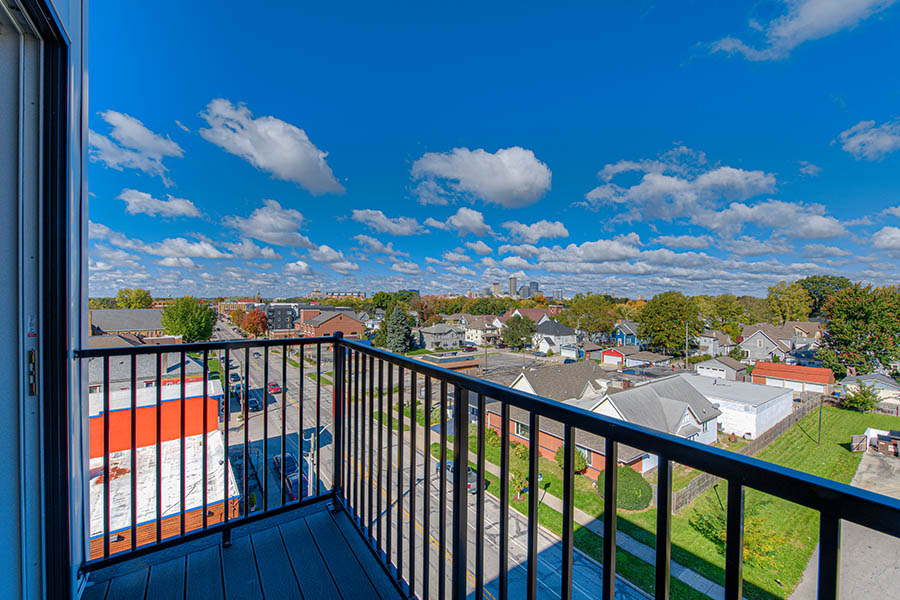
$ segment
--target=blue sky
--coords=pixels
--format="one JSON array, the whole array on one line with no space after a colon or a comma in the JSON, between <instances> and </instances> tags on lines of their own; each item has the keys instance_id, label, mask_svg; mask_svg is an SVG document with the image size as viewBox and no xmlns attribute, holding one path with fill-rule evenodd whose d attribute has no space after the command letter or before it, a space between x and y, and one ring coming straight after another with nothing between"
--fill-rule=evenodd
<instances>
[{"instance_id":1,"label":"blue sky","mask_svg":"<svg viewBox=\"0 0 900 600\"><path fill-rule=\"evenodd\" d=\"M293 3L255 13L247 3L115 3L103 0L90 5L90 294L107 296L121 287L145 287L157 294L300 296L313 289L373 291L409 287L433 293L478 290L513 274L550 290L607 292L634 297L676 288L689 294L730 292L762 295L769 284L813 274L839 274L880 285L898 283L900 269L900 8L895 0L802 0L757 2L633 2L617 7L587 7L577 3L486 3L297 6Z\"/></svg>"}]
</instances>

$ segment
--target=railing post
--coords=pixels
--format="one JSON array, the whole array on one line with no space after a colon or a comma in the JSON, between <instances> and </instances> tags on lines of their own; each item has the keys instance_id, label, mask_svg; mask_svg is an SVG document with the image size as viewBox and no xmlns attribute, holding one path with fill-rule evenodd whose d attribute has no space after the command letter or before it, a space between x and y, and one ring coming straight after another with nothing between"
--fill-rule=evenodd
<instances>
[{"instance_id":1,"label":"railing post","mask_svg":"<svg viewBox=\"0 0 900 600\"><path fill-rule=\"evenodd\" d=\"M822 512L820 516L820 526L817 600L836 600L839 596L839 580L841 529L841 520L833 515Z\"/></svg>"},{"instance_id":2,"label":"railing post","mask_svg":"<svg viewBox=\"0 0 900 600\"><path fill-rule=\"evenodd\" d=\"M334 367L333 398L333 435L334 439L332 444L333 452L332 487L337 496L343 498L344 486L343 477L343 458L342 454L343 444L343 410L344 388L344 349L341 343L343 336L342 332L336 331L332 342ZM321 386L320 379L316 384Z\"/></svg>"},{"instance_id":3,"label":"railing post","mask_svg":"<svg viewBox=\"0 0 900 600\"><path fill-rule=\"evenodd\" d=\"M456 384L454 391L453 411L455 428L453 450L453 483L452 508L453 521L451 595L452 600L466 600L467 594L466 574L467 562L466 554L467 548L467 501L468 431L468 393Z\"/></svg>"},{"instance_id":4,"label":"railing post","mask_svg":"<svg viewBox=\"0 0 900 600\"><path fill-rule=\"evenodd\" d=\"M658 456L657 509L657 528L655 594L656 600L668 600L670 591L671 530L672 473L672 462L664 455Z\"/></svg>"},{"instance_id":5,"label":"railing post","mask_svg":"<svg viewBox=\"0 0 900 600\"><path fill-rule=\"evenodd\" d=\"M604 489L603 570L603 583L602 600L614 600L615 594L616 553L617 549L616 537L617 527L617 494L618 442L608 437L605 440Z\"/></svg>"},{"instance_id":6,"label":"railing post","mask_svg":"<svg viewBox=\"0 0 900 600\"><path fill-rule=\"evenodd\" d=\"M725 593L725 600L743 600L742 590L743 536L744 514L744 490L739 481L729 479L728 484L726 528Z\"/></svg>"}]
</instances>

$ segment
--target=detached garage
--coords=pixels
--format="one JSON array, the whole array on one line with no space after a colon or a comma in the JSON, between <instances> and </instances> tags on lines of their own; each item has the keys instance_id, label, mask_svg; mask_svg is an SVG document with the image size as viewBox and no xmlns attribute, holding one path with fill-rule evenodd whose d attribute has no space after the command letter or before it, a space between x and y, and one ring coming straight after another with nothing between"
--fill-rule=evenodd
<instances>
[{"instance_id":1,"label":"detached garage","mask_svg":"<svg viewBox=\"0 0 900 600\"><path fill-rule=\"evenodd\" d=\"M625 356L622 352L616 349L611 348L603 351L601 355L601 362L606 365L610 365L620 367L624 364Z\"/></svg>"},{"instance_id":2,"label":"detached garage","mask_svg":"<svg viewBox=\"0 0 900 600\"><path fill-rule=\"evenodd\" d=\"M832 369L775 363L760 361L753 367L752 378L753 383L785 388L798 392L832 394L835 380Z\"/></svg>"},{"instance_id":3,"label":"detached garage","mask_svg":"<svg viewBox=\"0 0 900 600\"><path fill-rule=\"evenodd\" d=\"M719 430L724 432L755 439L777 423L792 413L793 407L793 391L785 388L738 381L731 381L724 378L713 378L696 374L682 374L681 376L721 411L718 421Z\"/></svg>"}]
</instances>

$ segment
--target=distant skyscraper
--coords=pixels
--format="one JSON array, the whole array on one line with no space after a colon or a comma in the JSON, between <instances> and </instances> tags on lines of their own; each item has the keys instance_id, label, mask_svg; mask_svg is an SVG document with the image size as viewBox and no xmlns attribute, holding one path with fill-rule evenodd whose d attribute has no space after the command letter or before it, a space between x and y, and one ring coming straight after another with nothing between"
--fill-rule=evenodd
<instances>
[{"instance_id":1,"label":"distant skyscraper","mask_svg":"<svg viewBox=\"0 0 900 600\"><path fill-rule=\"evenodd\" d=\"M532 294L531 293L531 287L528 285L524 285L519 288L518 293L519 298L530 298Z\"/></svg>"},{"instance_id":2,"label":"distant skyscraper","mask_svg":"<svg viewBox=\"0 0 900 600\"><path fill-rule=\"evenodd\" d=\"M517 278L514 276L509 276L509 295L512 297L516 296L517 290Z\"/></svg>"},{"instance_id":3,"label":"distant skyscraper","mask_svg":"<svg viewBox=\"0 0 900 600\"><path fill-rule=\"evenodd\" d=\"M529 285L530 289L530 296L533 296L539 293L539 283L535 281L531 281Z\"/></svg>"},{"instance_id":4,"label":"distant skyscraper","mask_svg":"<svg viewBox=\"0 0 900 600\"><path fill-rule=\"evenodd\" d=\"M563 293L562 289L555 289L553 293L553 296L554 300L561 301L563 300Z\"/></svg>"},{"instance_id":5,"label":"distant skyscraper","mask_svg":"<svg viewBox=\"0 0 900 600\"><path fill-rule=\"evenodd\" d=\"M501 292L500 283L498 282L492 282L491 291L494 296L500 296Z\"/></svg>"},{"instance_id":6,"label":"distant skyscraper","mask_svg":"<svg viewBox=\"0 0 900 600\"><path fill-rule=\"evenodd\" d=\"M491 296L491 291L490 287L484 287L483 290L483 297L487 297Z\"/></svg>"}]
</instances>

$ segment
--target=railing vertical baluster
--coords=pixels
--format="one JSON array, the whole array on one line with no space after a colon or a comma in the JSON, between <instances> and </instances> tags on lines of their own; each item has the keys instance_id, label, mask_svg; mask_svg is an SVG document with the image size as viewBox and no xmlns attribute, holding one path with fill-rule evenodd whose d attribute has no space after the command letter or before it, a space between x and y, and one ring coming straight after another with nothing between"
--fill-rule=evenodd
<instances>
[{"instance_id":1,"label":"railing vertical baluster","mask_svg":"<svg viewBox=\"0 0 900 600\"><path fill-rule=\"evenodd\" d=\"M388 437L386 463L386 504L385 541L385 552L386 560L390 565L391 561L392 521L392 512L395 510L393 504L392 480L393 464L392 458L393 438L393 428L394 424L393 415L393 379L394 365L388 362L387 379L387 388L388 392L387 403L387 423Z\"/></svg>"},{"instance_id":2,"label":"railing vertical baluster","mask_svg":"<svg viewBox=\"0 0 900 600\"><path fill-rule=\"evenodd\" d=\"M186 512L187 508L186 503L186 390L185 371L186 355L185 351L181 351L180 354L180 500L179 504L180 508L180 535L184 537L185 531Z\"/></svg>"},{"instance_id":3,"label":"railing vertical baluster","mask_svg":"<svg viewBox=\"0 0 900 600\"><path fill-rule=\"evenodd\" d=\"M839 593L840 578L839 576L840 566L841 520L835 516L822 512L820 516L820 527L819 550L817 595L818 600L837 600Z\"/></svg>"},{"instance_id":4,"label":"railing vertical baluster","mask_svg":"<svg viewBox=\"0 0 900 600\"><path fill-rule=\"evenodd\" d=\"M416 496L417 480L416 469L417 447L416 443L417 421L417 413L416 406L418 402L417 397L417 372L410 369L410 445L409 462L410 466L409 483L409 525L408 530L409 542L409 561L408 580L410 597L415 596L415 583L416 575L415 570L416 548L415 540L416 524Z\"/></svg>"},{"instance_id":5,"label":"railing vertical baluster","mask_svg":"<svg viewBox=\"0 0 900 600\"><path fill-rule=\"evenodd\" d=\"M321 386L317 381L315 402L315 492L317 496L320 494L320 478L321 444L320 440L321 428ZM300 396L299 401L302 407L304 399L304 386L305 382L304 373L304 349L301 345L300 353L299 368L299 376ZM320 373L321 355L321 343L317 343L317 354L316 358L317 372L317 379ZM341 383L337 380L338 372L332 371L333 386L337 386ZM337 354L336 347L332 353L333 362L336 366L336 358Z\"/></svg>"},{"instance_id":6,"label":"railing vertical baluster","mask_svg":"<svg viewBox=\"0 0 900 600\"><path fill-rule=\"evenodd\" d=\"M346 348L346 375L344 383L344 416L345 414L344 425L345 430L344 441L345 448L344 455L344 464L346 487L346 498L349 509L353 510L352 504L353 492L353 476L351 468L353 458L351 453L352 449L352 426L351 397L353 390L352 386L353 376L353 356L351 348Z\"/></svg>"},{"instance_id":7,"label":"railing vertical baluster","mask_svg":"<svg viewBox=\"0 0 900 600\"><path fill-rule=\"evenodd\" d=\"M281 464L280 485L280 505L283 506L286 501L285 465L286 451L286 427L287 359L288 347L282 344L282 374L281 397L281 416L280 457ZM298 483L297 498L301 499L302 479L303 468L302 463L304 458L303 453L303 434L302 403L300 403L301 414L298 423Z\"/></svg>"},{"instance_id":8,"label":"railing vertical baluster","mask_svg":"<svg viewBox=\"0 0 900 600\"><path fill-rule=\"evenodd\" d=\"M608 437L605 440L604 497L603 574L603 583L602 600L614 600L615 596L616 551L617 511L618 442Z\"/></svg>"},{"instance_id":9,"label":"railing vertical baluster","mask_svg":"<svg viewBox=\"0 0 900 600\"><path fill-rule=\"evenodd\" d=\"M244 374L242 390L243 399L242 404L243 434L243 482L243 497L244 517L250 514L249 496L249 422L248 424L249 416L248 406L249 396L249 347L246 347L244 354Z\"/></svg>"},{"instance_id":10,"label":"railing vertical baluster","mask_svg":"<svg viewBox=\"0 0 900 600\"><path fill-rule=\"evenodd\" d=\"M744 491L739 481L729 480L728 485L727 507L725 577L725 600L742 600L743 528L744 504Z\"/></svg>"},{"instance_id":11,"label":"railing vertical baluster","mask_svg":"<svg viewBox=\"0 0 900 600\"><path fill-rule=\"evenodd\" d=\"M438 593L439 600L445 600L446 594L446 551L445 547L446 515L446 488L447 472L446 468L447 458L447 381L440 380L440 459L439 470L440 474L439 483L439 521L438 544L438 580L439 584Z\"/></svg>"},{"instance_id":12,"label":"railing vertical baluster","mask_svg":"<svg viewBox=\"0 0 900 600\"><path fill-rule=\"evenodd\" d=\"M476 544L475 575L475 592L477 600L483 600L484 596L484 543L485 521L484 499L485 477L485 399L483 394L477 394L477 408L478 412L477 419L478 432L477 443L477 460L476 464L477 478L476 503Z\"/></svg>"},{"instance_id":13,"label":"railing vertical baluster","mask_svg":"<svg viewBox=\"0 0 900 600\"><path fill-rule=\"evenodd\" d=\"M156 377L155 381L156 395L156 434L155 434L156 446L156 541L160 542L162 534L162 522L163 518L162 509L162 470L161 466L162 462L162 425L161 427L162 413L161 353L156 353Z\"/></svg>"},{"instance_id":14,"label":"railing vertical baluster","mask_svg":"<svg viewBox=\"0 0 900 600\"><path fill-rule=\"evenodd\" d=\"M369 475L366 471L366 399L367 365L366 355L359 353L360 369L358 377L359 394L356 399L356 407L358 419L357 431L358 439L358 459L355 464L359 472L359 511L360 523L368 534L369 516L366 511L367 480Z\"/></svg>"},{"instance_id":15,"label":"railing vertical baluster","mask_svg":"<svg viewBox=\"0 0 900 600\"><path fill-rule=\"evenodd\" d=\"M268 511L268 500L269 496L268 489L269 482L268 478L269 466L268 443L269 439L268 432L268 391L269 369L269 346L263 347L263 379L261 392L263 408L263 464L264 481L263 490L263 512Z\"/></svg>"},{"instance_id":16,"label":"railing vertical baluster","mask_svg":"<svg viewBox=\"0 0 900 600\"><path fill-rule=\"evenodd\" d=\"M668 600L670 591L671 536L671 509L672 487L672 463L667 456L661 454L658 458L657 507L657 528L655 594L656 600Z\"/></svg>"},{"instance_id":17,"label":"railing vertical baluster","mask_svg":"<svg viewBox=\"0 0 900 600\"><path fill-rule=\"evenodd\" d=\"M382 530L383 526L382 511L383 469L383 439L384 417L383 394L383 362L380 358L378 361L378 410L379 418L377 419L378 427L378 436L377 440L378 446L377 471L376 512L378 516L378 521L376 533L376 546L380 551L382 548ZM373 427L375 422L373 419Z\"/></svg>"},{"instance_id":18,"label":"railing vertical baluster","mask_svg":"<svg viewBox=\"0 0 900 600\"><path fill-rule=\"evenodd\" d=\"M539 485L538 478L539 472L538 468L539 448L539 418L537 412L531 411L529 417L529 466L528 489L527 562L527 570L526 593L528 600L535 600L537 592L537 537L538 517L537 513L538 507Z\"/></svg>"},{"instance_id":19,"label":"railing vertical baluster","mask_svg":"<svg viewBox=\"0 0 900 600\"><path fill-rule=\"evenodd\" d=\"M500 536L499 549L499 563L498 600L508 600L508 553L509 531L509 451L509 427L510 423L509 414L509 403L501 402L501 433L500 476L500 507L499 532Z\"/></svg>"},{"instance_id":20,"label":"railing vertical baluster","mask_svg":"<svg viewBox=\"0 0 900 600\"><path fill-rule=\"evenodd\" d=\"M105 356L103 360L103 446L104 450L103 469L103 557L107 558L110 553L110 451L109 429L110 394L109 385L109 357Z\"/></svg>"},{"instance_id":21,"label":"railing vertical baluster","mask_svg":"<svg viewBox=\"0 0 900 600\"><path fill-rule=\"evenodd\" d=\"M137 533L137 471L138 465L136 440L137 430L137 400L136 355L132 355L130 362L130 463L131 470L130 479L130 506L131 510L130 539L131 550L136 549Z\"/></svg>"},{"instance_id":22,"label":"railing vertical baluster","mask_svg":"<svg viewBox=\"0 0 900 600\"><path fill-rule=\"evenodd\" d=\"M224 436L223 489L223 520L225 524L223 531L223 545L226 547L230 546L230 529L227 524L230 516L229 481L229 468L230 464L229 445L230 411L230 349L225 347L224 356L224 375L220 364L220 374L222 377L222 382L224 395L223 402L223 432Z\"/></svg>"},{"instance_id":23,"label":"railing vertical baluster","mask_svg":"<svg viewBox=\"0 0 900 600\"><path fill-rule=\"evenodd\" d=\"M344 436L343 425L344 420L343 412L345 349L341 342L342 332L336 332L332 350L334 369L333 373L332 426L334 439L332 445L332 487L338 495L341 500L346 501L345 482L343 475L344 458L343 453L343 440ZM316 367L317 399L317 412L320 398L319 384L321 345L318 344ZM318 462L317 458L317 490L318 488ZM317 447L319 434L317 429ZM301 361L305 358L301 355Z\"/></svg>"},{"instance_id":24,"label":"railing vertical baluster","mask_svg":"<svg viewBox=\"0 0 900 600\"><path fill-rule=\"evenodd\" d=\"M203 396L202 405L203 409L202 422L201 448L203 453L201 458L202 478L202 528L206 529L208 525L207 513L208 499L207 495L208 467L208 418L207 414L208 410L208 373L209 351L205 348L202 353L203 364L202 373L202 392Z\"/></svg>"},{"instance_id":25,"label":"railing vertical baluster","mask_svg":"<svg viewBox=\"0 0 900 600\"><path fill-rule=\"evenodd\" d=\"M352 456L353 488L353 515L359 520L362 511L359 504L361 481L360 483L361 470L360 463L359 422L360 384L360 353L357 351L353 353L353 367L352 410L353 430L352 434L353 444Z\"/></svg>"},{"instance_id":26,"label":"railing vertical baluster","mask_svg":"<svg viewBox=\"0 0 900 600\"><path fill-rule=\"evenodd\" d=\"M451 593L452 600L465 600L467 595L466 575L467 563L467 491L468 439L467 422L468 402L463 397L463 389L458 385L454 385L454 405L453 409L455 430L454 435L453 462L453 496L452 507L453 523Z\"/></svg>"},{"instance_id":27,"label":"railing vertical baluster","mask_svg":"<svg viewBox=\"0 0 900 600\"><path fill-rule=\"evenodd\" d=\"M369 354L368 359L369 364L368 369L369 376L368 385L368 398L367 417L365 423L368 434L368 475L367 496L368 532L370 540L374 540L372 529L375 524L378 517L374 512L373 503L373 497L375 493L375 484L376 478L374 470L374 457L375 453L374 442L374 422L373 418L374 406L374 358Z\"/></svg>"},{"instance_id":28,"label":"railing vertical baluster","mask_svg":"<svg viewBox=\"0 0 900 600\"><path fill-rule=\"evenodd\" d=\"M432 389L431 377L426 375L424 382L424 405L423 412L425 425L424 430L424 441L423 486L423 540L422 553L423 557L422 568L422 598L428 598L430 594L430 561L431 545L430 520L431 474L430 469L431 447L431 417L432 403L431 399Z\"/></svg>"},{"instance_id":29,"label":"railing vertical baluster","mask_svg":"<svg viewBox=\"0 0 900 600\"><path fill-rule=\"evenodd\" d=\"M573 427L567 423L564 427L563 456L564 460L563 469L563 484L562 543L561 600L571 600L572 596L573 572L574 522L574 470L575 438Z\"/></svg>"},{"instance_id":30,"label":"railing vertical baluster","mask_svg":"<svg viewBox=\"0 0 900 600\"><path fill-rule=\"evenodd\" d=\"M402 581L403 537L403 459L404 437L403 433L404 421L404 408L403 403L404 381L404 368L398 367L398 446L397 455L398 461L397 498L397 505L398 509L397 518L397 536L396 543L397 551L396 566L398 579Z\"/></svg>"}]
</instances>

